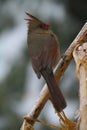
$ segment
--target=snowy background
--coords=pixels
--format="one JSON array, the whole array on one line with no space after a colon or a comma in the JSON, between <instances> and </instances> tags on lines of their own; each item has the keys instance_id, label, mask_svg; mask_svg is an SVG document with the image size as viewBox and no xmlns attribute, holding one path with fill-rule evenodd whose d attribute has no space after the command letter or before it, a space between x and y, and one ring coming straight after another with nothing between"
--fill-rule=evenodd
<instances>
[{"instance_id":1,"label":"snowy background","mask_svg":"<svg viewBox=\"0 0 87 130\"><path fill-rule=\"evenodd\" d=\"M67 48L78 33L85 22L87 18L87 1L85 0L84 2L80 0L78 6L78 2L77 0L74 4L73 0L24 0L26 1L20 0L0 0L0 129L3 130L19 130L21 126L23 120L23 116L30 112L34 105L36 100L37 99L42 88L45 82L44 81L42 77L39 81L32 69L30 60L29 59L27 44L27 23L24 19L27 17L25 13L26 12L28 12L44 21L49 22L52 26L52 30L55 32L59 39L60 43L61 50L61 54L64 53ZM77 112L79 108L78 89L79 87L75 72L75 63L72 61L66 72L60 82L60 86L65 97L68 105L66 109L64 110L67 116L71 119L75 120L75 115ZM41 114L41 119L44 119L45 121L53 123L57 125L58 121L58 117L57 117L53 108L49 100ZM43 125L39 125L37 129L44 129Z\"/></svg>"}]
</instances>

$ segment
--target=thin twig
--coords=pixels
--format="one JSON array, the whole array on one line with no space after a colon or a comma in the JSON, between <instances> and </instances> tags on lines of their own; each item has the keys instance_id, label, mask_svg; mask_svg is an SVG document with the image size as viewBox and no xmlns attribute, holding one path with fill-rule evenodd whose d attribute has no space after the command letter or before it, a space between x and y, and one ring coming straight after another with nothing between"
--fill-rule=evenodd
<instances>
[{"instance_id":1,"label":"thin twig","mask_svg":"<svg viewBox=\"0 0 87 130\"><path fill-rule=\"evenodd\" d=\"M55 125L51 124L50 124L42 120L38 119L32 119L32 118L28 116L29 117L25 116L24 118L27 122L31 120L42 124L45 126L47 126L55 129L59 129L61 128Z\"/></svg>"},{"instance_id":2,"label":"thin twig","mask_svg":"<svg viewBox=\"0 0 87 130\"><path fill-rule=\"evenodd\" d=\"M81 44L87 40L87 23L85 23L85 24L75 39L66 51L65 53L58 63L58 64L54 70L56 80L59 81L61 77L64 73L65 71L72 59L72 54L75 47L79 44ZM36 119L40 114L44 106L49 98L49 93L46 83L42 90L39 97L38 98L33 108L28 116L33 118ZM33 126L35 122L34 121L30 121L30 124ZM24 121L23 124L23 126L26 126L26 123L28 122ZM25 129L23 128L25 127L21 127L21 130L27 130ZM28 130L30 129L26 129Z\"/></svg>"}]
</instances>

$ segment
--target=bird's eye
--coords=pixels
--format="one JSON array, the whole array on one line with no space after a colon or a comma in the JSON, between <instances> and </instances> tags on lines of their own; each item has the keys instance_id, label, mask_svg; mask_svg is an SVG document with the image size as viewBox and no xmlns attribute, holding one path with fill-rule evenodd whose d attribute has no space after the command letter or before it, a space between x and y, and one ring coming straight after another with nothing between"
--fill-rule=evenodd
<instances>
[{"instance_id":1,"label":"bird's eye","mask_svg":"<svg viewBox=\"0 0 87 130\"><path fill-rule=\"evenodd\" d=\"M44 28L45 27L44 24L40 24L40 28Z\"/></svg>"}]
</instances>

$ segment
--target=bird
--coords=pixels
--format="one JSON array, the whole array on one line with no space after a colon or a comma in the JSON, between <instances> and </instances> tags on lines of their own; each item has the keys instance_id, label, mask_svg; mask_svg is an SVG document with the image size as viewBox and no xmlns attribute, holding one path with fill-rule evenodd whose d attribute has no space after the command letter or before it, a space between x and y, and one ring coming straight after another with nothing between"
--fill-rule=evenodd
<instances>
[{"instance_id":1,"label":"bird","mask_svg":"<svg viewBox=\"0 0 87 130\"><path fill-rule=\"evenodd\" d=\"M41 76L44 78L47 84L50 95L50 98L54 107L57 112L61 112L66 106L66 102L64 97L60 89L54 76L53 69L53 68L58 60L60 56L60 52L59 43L57 37L52 31L50 28L51 28L51 25L47 23L43 22L39 19L27 12L26 13L28 17L27 19L28 25L27 42L29 51L29 53L32 64L33 69L39 79L41 78Z\"/></svg>"}]
</instances>

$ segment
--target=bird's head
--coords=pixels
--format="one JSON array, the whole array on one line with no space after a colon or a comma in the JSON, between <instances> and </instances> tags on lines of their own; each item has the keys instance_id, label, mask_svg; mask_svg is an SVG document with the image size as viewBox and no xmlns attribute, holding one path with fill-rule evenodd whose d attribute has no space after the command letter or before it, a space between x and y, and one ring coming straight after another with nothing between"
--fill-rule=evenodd
<instances>
[{"instance_id":1,"label":"bird's head","mask_svg":"<svg viewBox=\"0 0 87 130\"><path fill-rule=\"evenodd\" d=\"M26 12L26 13L29 17L30 18L26 19L28 22L30 32L31 31L38 29L41 30L49 30L49 29L51 25L43 22L37 18Z\"/></svg>"}]
</instances>

